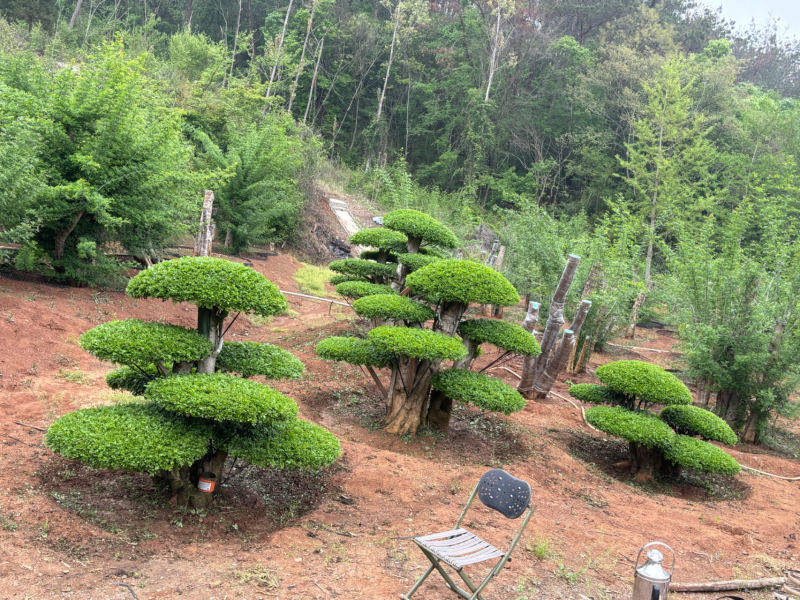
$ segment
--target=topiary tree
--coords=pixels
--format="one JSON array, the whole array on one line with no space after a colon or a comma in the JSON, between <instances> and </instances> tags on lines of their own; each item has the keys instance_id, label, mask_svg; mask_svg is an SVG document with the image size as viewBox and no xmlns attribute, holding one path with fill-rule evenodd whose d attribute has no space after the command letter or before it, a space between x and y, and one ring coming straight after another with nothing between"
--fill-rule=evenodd
<instances>
[{"instance_id":1,"label":"topiary tree","mask_svg":"<svg viewBox=\"0 0 800 600\"><path fill-rule=\"evenodd\" d=\"M356 313L371 320L373 327L365 338L349 337L328 338L317 345L317 354L327 359L364 366L387 399L386 430L398 434L414 434L424 425L447 429L454 400L506 413L521 409L525 402L518 393L501 381L467 370L483 342L491 343L504 350L503 358L509 353L536 354L540 348L532 335L517 325L485 320L475 323L464 321L464 331L458 330L469 303L511 305L520 301L516 291L504 277L489 267L475 262L456 259L444 259L435 255L435 246L449 248L456 244L456 237L442 225L427 215L411 210L398 210L384 216L384 226L402 232L407 238L407 253L397 253L399 264L391 284L401 295L380 294L363 296L352 304ZM387 236L385 241L375 233L354 238L367 243L388 243L397 238ZM389 369L388 382L383 382L376 369ZM336 287L341 294L341 287L354 287L354 282L343 282ZM454 361L448 370L446 361ZM365 281L360 286L371 285Z\"/></svg>"},{"instance_id":2,"label":"topiary tree","mask_svg":"<svg viewBox=\"0 0 800 600\"><path fill-rule=\"evenodd\" d=\"M631 472L638 481L649 480L658 475L663 475L676 468L686 467L700 471L734 475L741 469L738 464L729 454L703 440L712 440L732 445L737 441L736 435L724 421L709 411L691 405L692 399L691 393L677 377L654 365L640 361L625 360L609 363L597 368L595 373L605 385L581 384L572 386L569 391L572 396L584 402L613 405L592 407L586 411L586 420L602 431L629 441L631 454ZM653 405L667 405L658 416L647 409Z\"/></svg>"},{"instance_id":3,"label":"topiary tree","mask_svg":"<svg viewBox=\"0 0 800 600\"><path fill-rule=\"evenodd\" d=\"M96 467L149 473L156 481L167 483L180 502L199 507L210 505L215 493L200 493L197 487L201 477L219 480L228 455L265 467L317 469L336 460L340 453L339 441L324 428L299 420L297 403L276 390L246 378L260 375L271 379L299 377L305 368L297 358L277 346L252 342L223 342L225 320L231 312L252 312L265 316L282 313L288 304L272 282L249 267L218 258L186 257L157 264L133 277L126 288L129 296L195 303L198 309L197 331L171 325L135 320L109 321L82 334L81 346L100 359L124 365L106 377L111 388L124 389L145 397L125 404L74 411L56 420L46 434L46 443L53 451Z\"/></svg>"}]
</instances>

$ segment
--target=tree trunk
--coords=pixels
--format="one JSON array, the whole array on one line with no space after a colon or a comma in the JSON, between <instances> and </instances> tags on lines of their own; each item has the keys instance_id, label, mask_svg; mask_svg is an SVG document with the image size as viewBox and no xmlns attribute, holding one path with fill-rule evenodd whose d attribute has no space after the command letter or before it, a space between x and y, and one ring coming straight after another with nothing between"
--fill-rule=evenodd
<instances>
[{"instance_id":1,"label":"tree trunk","mask_svg":"<svg viewBox=\"0 0 800 600\"><path fill-rule=\"evenodd\" d=\"M763 416L760 412L751 408L741 430L741 440L745 442L755 444L759 442L759 432L762 419L763 421Z\"/></svg>"},{"instance_id":2,"label":"tree trunk","mask_svg":"<svg viewBox=\"0 0 800 600\"><path fill-rule=\"evenodd\" d=\"M527 372L523 369L522 378L517 390L526 395L531 392L547 366L554 351L559 332L564 323L563 312L566 296L571 285L580 260L578 255L570 254L558 285L551 300L547 323L541 341L541 354L532 362L532 366Z\"/></svg>"},{"instance_id":3,"label":"tree trunk","mask_svg":"<svg viewBox=\"0 0 800 600\"><path fill-rule=\"evenodd\" d=\"M479 345L474 343L473 341L465 337L462 341L467 350L467 354L465 358L454 361L452 368L456 368L469 369L472 362L476 356L477 352L479 349Z\"/></svg>"},{"instance_id":4,"label":"tree trunk","mask_svg":"<svg viewBox=\"0 0 800 600\"><path fill-rule=\"evenodd\" d=\"M242 9L242 0L239 0L238 5L237 19L231 60L231 64L229 72L228 77L232 77L235 60L236 57L238 38L240 28Z\"/></svg>"},{"instance_id":5,"label":"tree trunk","mask_svg":"<svg viewBox=\"0 0 800 600\"><path fill-rule=\"evenodd\" d=\"M223 324L228 312L215 308L210 309L198 307L198 324L197 329L199 334L207 338L212 344L213 351L206 357L200 360L197 365L197 373L204 373L209 374L215 372L216 359L222 348L223 342Z\"/></svg>"},{"instance_id":6,"label":"tree trunk","mask_svg":"<svg viewBox=\"0 0 800 600\"><path fill-rule=\"evenodd\" d=\"M533 384L533 374L536 360L536 356L525 356L523 362L522 377L518 389L530 389ZM522 327L527 331L533 335L535 327L538 322L540 305L538 302L530 301L528 305L526 316L522 323Z\"/></svg>"},{"instance_id":7,"label":"tree trunk","mask_svg":"<svg viewBox=\"0 0 800 600\"><path fill-rule=\"evenodd\" d=\"M276 73L280 62L280 56L291 11L293 0L289 0L289 4L287 10L276 54L275 62L274 62L265 96L266 98L270 98L272 85L275 80Z\"/></svg>"},{"instance_id":8,"label":"tree trunk","mask_svg":"<svg viewBox=\"0 0 800 600\"><path fill-rule=\"evenodd\" d=\"M696 397L696 404L704 408L707 408L710 400L711 392L708 383L704 378L699 378L696 383L697 388Z\"/></svg>"},{"instance_id":9,"label":"tree trunk","mask_svg":"<svg viewBox=\"0 0 800 600\"><path fill-rule=\"evenodd\" d=\"M402 263L398 263L394 280L391 283L391 288L401 291L404 289L406 277L409 271L408 267ZM418 253L421 243L421 239L419 238L409 237L407 243L407 253Z\"/></svg>"},{"instance_id":10,"label":"tree trunk","mask_svg":"<svg viewBox=\"0 0 800 600\"><path fill-rule=\"evenodd\" d=\"M392 64L397 32L400 19L400 2L398 1L394 13L393 33L390 48L390 52L380 98L379 101L376 113L376 121L380 120L382 115L382 111Z\"/></svg>"},{"instance_id":11,"label":"tree trunk","mask_svg":"<svg viewBox=\"0 0 800 600\"><path fill-rule=\"evenodd\" d=\"M640 309L646 298L646 291L642 290L637 296L632 308L629 320L629 328L627 333L627 337L632 339L635 335L636 323L638 319L638 314Z\"/></svg>"},{"instance_id":12,"label":"tree trunk","mask_svg":"<svg viewBox=\"0 0 800 600\"><path fill-rule=\"evenodd\" d=\"M428 426L442 432L447 432L452 413L453 401L437 390L433 389L430 396L430 402L428 414Z\"/></svg>"},{"instance_id":13,"label":"tree trunk","mask_svg":"<svg viewBox=\"0 0 800 600\"><path fill-rule=\"evenodd\" d=\"M576 337L572 331L567 328L564 332L557 351L550 359L541 375L534 381L532 393L533 398L538 399L544 399L550 392L554 384L559 373L565 368L574 348Z\"/></svg>"},{"instance_id":14,"label":"tree trunk","mask_svg":"<svg viewBox=\"0 0 800 600\"><path fill-rule=\"evenodd\" d=\"M323 37L319 45L317 57L310 87L309 94L303 119L303 123L305 126L315 90L318 72L320 62L325 38Z\"/></svg>"},{"instance_id":15,"label":"tree trunk","mask_svg":"<svg viewBox=\"0 0 800 600\"><path fill-rule=\"evenodd\" d=\"M716 401L713 412L723 419L736 431L741 420L741 416L744 408L742 400L735 390L722 389L717 392Z\"/></svg>"},{"instance_id":16,"label":"tree trunk","mask_svg":"<svg viewBox=\"0 0 800 600\"><path fill-rule=\"evenodd\" d=\"M85 212L83 209L75 214L71 223L67 227L56 234L54 238L54 260L62 260L64 253L66 240L75 228Z\"/></svg>"},{"instance_id":17,"label":"tree trunk","mask_svg":"<svg viewBox=\"0 0 800 600\"><path fill-rule=\"evenodd\" d=\"M634 480L638 482L652 482L657 476L661 474L664 467L664 461L663 454L658 450L645 446L631 442L629 443L631 456L631 461L630 472L634 476Z\"/></svg>"},{"instance_id":18,"label":"tree trunk","mask_svg":"<svg viewBox=\"0 0 800 600\"><path fill-rule=\"evenodd\" d=\"M491 52L489 64L489 68L487 86L485 92L484 102L488 102L491 88L497 65L498 60L497 59L500 43L501 8L499 2L497 5L497 15L496 28L494 40L491 46Z\"/></svg>"},{"instance_id":19,"label":"tree trunk","mask_svg":"<svg viewBox=\"0 0 800 600\"><path fill-rule=\"evenodd\" d=\"M401 435L415 435L420 427L426 424L428 414L430 389L430 381L434 371L433 366L426 361L417 361L401 356L396 367L397 373L393 373L393 384L389 392L387 416L384 421L386 432Z\"/></svg>"},{"instance_id":20,"label":"tree trunk","mask_svg":"<svg viewBox=\"0 0 800 600\"><path fill-rule=\"evenodd\" d=\"M312 26L316 4L316 0L312 0L310 14L307 23L307 27L296 74L291 88L289 101L288 103L287 112L291 113L292 107L299 81L304 65L305 55Z\"/></svg>"},{"instance_id":21,"label":"tree trunk","mask_svg":"<svg viewBox=\"0 0 800 600\"><path fill-rule=\"evenodd\" d=\"M76 5L68 24L68 29L72 30L75 22L80 12L83 0L77 0Z\"/></svg>"},{"instance_id":22,"label":"tree trunk","mask_svg":"<svg viewBox=\"0 0 800 600\"><path fill-rule=\"evenodd\" d=\"M214 227L212 223L212 213L214 198L213 190L205 190L200 223L200 230L197 237L195 238L194 251L195 256L209 256L211 250L214 232Z\"/></svg>"},{"instance_id":23,"label":"tree trunk","mask_svg":"<svg viewBox=\"0 0 800 600\"><path fill-rule=\"evenodd\" d=\"M186 0L185 5L184 24L186 31L191 32L191 23L193 11L193 0Z\"/></svg>"}]
</instances>

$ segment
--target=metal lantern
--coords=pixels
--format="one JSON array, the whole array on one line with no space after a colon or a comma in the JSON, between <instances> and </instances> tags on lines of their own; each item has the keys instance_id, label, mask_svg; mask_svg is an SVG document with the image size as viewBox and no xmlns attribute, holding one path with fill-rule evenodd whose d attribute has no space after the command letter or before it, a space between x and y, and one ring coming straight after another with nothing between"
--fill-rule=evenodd
<instances>
[{"instance_id":1,"label":"metal lantern","mask_svg":"<svg viewBox=\"0 0 800 600\"><path fill-rule=\"evenodd\" d=\"M669 586L675 566L675 555L673 550L667 545L661 542L652 542L643 546L638 552L634 574L634 584L632 600L666 600ZM662 564L664 558L663 553L651 546L660 546L668 549L672 557L670 572L666 571ZM646 553L646 562L639 567L639 562L642 552L649 548Z\"/></svg>"}]
</instances>

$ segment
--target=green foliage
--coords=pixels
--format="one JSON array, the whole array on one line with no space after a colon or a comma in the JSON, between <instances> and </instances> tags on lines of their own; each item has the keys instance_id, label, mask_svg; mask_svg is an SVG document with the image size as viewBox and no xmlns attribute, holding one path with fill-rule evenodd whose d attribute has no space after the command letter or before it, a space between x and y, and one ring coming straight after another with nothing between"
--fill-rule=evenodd
<instances>
[{"instance_id":1,"label":"green foliage","mask_svg":"<svg viewBox=\"0 0 800 600\"><path fill-rule=\"evenodd\" d=\"M486 319L463 320L458 327L458 333L463 337L472 340L477 344L490 343L499 348L517 354L529 356L536 356L541 353L541 349L534 336L518 325L502 321Z\"/></svg>"},{"instance_id":2,"label":"green foliage","mask_svg":"<svg viewBox=\"0 0 800 600\"><path fill-rule=\"evenodd\" d=\"M211 426L200 421L176 418L151 404L131 403L83 409L69 413L54 422L47 431L45 442L50 449L68 458L78 460L97 468L116 469L153 474L191 463L205 455L211 435Z\"/></svg>"},{"instance_id":3,"label":"green foliage","mask_svg":"<svg viewBox=\"0 0 800 600\"><path fill-rule=\"evenodd\" d=\"M372 295L383 295L396 294L397 292L387 285L370 283L365 281L345 281L336 285L335 289L338 294L346 298L356 299Z\"/></svg>"},{"instance_id":4,"label":"green foliage","mask_svg":"<svg viewBox=\"0 0 800 600\"><path fill-rule=\"evenodd\" d=\"M598 367L595 371L596 376L614 391L646 405L652 403L671 405L676 404L691 404L692 398L690 391L678 378L655 365L635 360L622 360L612 362Z\"/></svg>"},{"instance_id":5,"label":"green foliage","mask_svg":"<svg viewBox=\"0 0 800 600\"><path fill-rule=\"evenodd\" d=\"M315 348L316 353L323 358L329 360L345 362L356 365L361 365L377 367L383 367L389 365L393 359L393 355L389 352L381 351L378 346L368 339L349 337L332 336L320 341Z\"/></svg>"},{"instance_id":6,"label":"green foliage","mask_svg":"<svg viewBox=\"0 0 800 600\"><path fill-rule=\"evenodd\" d=\"M277 346L268 343L248 342L224 342L216 361L217 370L241 374L244 377L251 377L257 375L263 375L269 379L292 379L300 377L306 369L303 363L291 353Z\"/></svg>"},{"instance_id":7,"label":"green foliage","mask_svg":"<svg viewBox=\"0 0 800 600\"><path fill-rule=\"evenodd\" d=\"M363 297L353 302L353 308L356 313L366 318L401 320L410 323L423 323L434 318L434 312L424 304L397 294L378 294Z\"/></svg>"},{"instance_id":8,"label":"green foliage","mask_svg":"<svg viewBox=\"0 0 800 600\"><path fill-rule=\"evenodd\" d=\"M631 411L619 406L597 406L586 409L586 420L595 427L609 434L620 437L630 442L651 448L662 450L668 447L675 435L671 428L657 417L646 412Z\"/></svg>"},{"instance_id":9,"label":"green foliage","mask_svg":"<svg viewBox=\"0 0 800 600\"><path fill-rule=\"evenodd\" d=\"M125 365L136 365L141 366L198 360L210 354L213 347L208 340L194 331L172 325L128 319L124 321L110 321L85 332L80 339L81 347L101 359Z\"/></svg>"},{"instance_id":10,"label":"green foliage","mask_svg":"<svg viewBox=\"0 0 800 600\"><path fill-rule=\"evenodd\" d=\"M248 431L243 431L223 444L225 449L230 455L241 458L257 466L287 469L317 470L335 461L342 454L339 440L329 432L320 426L299 419L266 426L252 428Z\"/></svg>"},{"instance_id":11,"label":"green foliage","mask_svg":"<svg viewBox=\"0 0 800 600\"><path fill-rule=\"evenodd\" d=\"M670 425L677 433L693 436L699 436L706 440L715 440L730 445L735 445L738 437L724 420L710 412L699 407L688 405L674 405L665 407L660 414L660 418Z\"/></svg>"},{"instance_id":12,"label":"green foliage","mask_svg":"<svg viewBox=\"0 0 800 600\"><path fill-rule=\"evenodd\" d=\"M625 399L618 394L611 390L608 386L595 384L584 383L573 385L569 388L569 394L580 401L596 404L606 404L619 405L625 403Z\"/></svg>"},{"instance_id":13,"label":"green foliage","mask_svg":"<svg viewBox=\"0 0 800 600\"><path fill-rule=\"evenodd\" d=\"M397 255L397 262L401 263L409 268L409 271L414 271L423 267L441 260L441 258L437 256L419 253L401 253Z\"/></svg>"},{"instance_id":14,"label":"green foliage","mask_svg":"<svg viewBox=\"0 0 800 600\"><path fill-rule=\"evenodd\" d=\"M422 294L431 301L438 303L454 302L464 304L474 303L510 306L519 302L519 296L510 283L500 274L488 266L475 262L457 259L447 259L438 261L409 274L406 279L406 283L414 293Z\"/></svg>"},{"instance_id":15,"label":"green foliage","mask_svg":"<svg viewBox=\"0 0 800 600\"><path fill-rule=\"evenodd\" d=\"M106 382L109 387L113 389L121 389L129 391L135 395L139 396L143 395L147 384L151 381L162 376L155 366L150 365L141 369L125 366L110 372L106 375Z\"/></svg>"},{"instance_id":16,"label":"green foliage","mask_svg":"<svg viewBox=\"0 0 800 600\"><path fill-rule=\"evenodd\" d=\"M325 283L331 278L331 273L329 269L307 264L305 264L293 274L293 278L298 285L299 290L304 293L313 295L322 296L326 295Z\"/></svg>"},{"instance_id":17,"label":"green foliage","mask_svg":"<svg viewBox=\"0 0 800 600\"><path fill-rule=\"evenodd\" d=\"M272 282L250 267L223 259L208 257L186 257L158 263L134 276L127 285L126 293L135 298L153 297L176 302L191 302L202 308L215 308L227 311L253 312L263 316L282 314L287 308L288 303Z\"/></svg>"},{"instance_id":18,"label":"green foliage","mask_svg":"<svg viewBox=\"0 0 800 600\"><path fill-rule=\"evenodd\" d=\"M678 435L673 438L668 446L664 448L664 455L667 460L681 466L699 471L717 473L731 476L737 474L741 468L735 459L722 450L700 439L683 435Z\"/></svg>"},{"instance_id":19,"label":"green foliage","mask_svg":"<svg viewBox=\"0 0 800 600\"><path fill-rule=\"evenodd\" d=\"M339 273L380 281L392 276L395 271L395 266L391 264L384 264L362 259L342 259L331 262L329 266L330 269Z\"/></svg>"},{"instance_id":20,"label":"green foliage","mask_svg":"<svg viewBox=\"0 0 800 600\"><path fill-rule=\"evenodd\" d=\"M339 274L330 276L329 281L331 284L335 286L341 283L353 281L369 283L366 279L355 275L350 275Z\"/></svg>"},{"instance_id":21,"label":"green foliage","mask_svg":"<svg viewBox=\"0 0 800 600\"><path fill-rule=\"evenodd\" d=\"M183 375L157 379L147 385L145 396L164 408L178 414L188 416L219 421L233 421L256 425L291 419L297 415L298 409L296 403L279 392L260 383L221 373L208 374Z\"/></svg>"},{"instance_id":22,"label":"green foliage","mask_svg":"<svg viewBox=\"0 0 800 600\"><path fill-rule=\"evenodd\" d=\"M409 237L418 239L423 243L448 248L454 248L458 245L458 241L454 234L437 220L422 212L411 209L397 209L386 214L383 221L384 227L404 233Z\"/></svg>"},{"instance_id":23,"label":"green foliage","mask_svg":"<svg viewBox=\"0 0 800 600\"><path fill-rule=\"evenodd\" d=\"M431 382L433 388L439 391L447 397L463 403L470 403L483 409L508 414L521 410L525 405L525 400L519 392L502 381L482 373L461 369L454 368L441 371L434 375Z\"/></svg>"},{"instance_id":24,"label":"green foliage","mask_svg":"<svg viewBox=\"0 0 800 600\"><path fill-rule=\"evenodd\" d=\"M440 359L457 360L465 357L467 352L460 339L447 336L430 330L384 325L372 329L368 334L368 339L383 352L398 356L412 357L420 359L431 360Z\"/></svg>"},{"instance_id":25,"label":"green foliage","mask_svg":"<svg viewBox=\"0 0 800 600\"><path fill-rule=\"evenodd\" d=\"M361 230L352 235L349 240L351 244L365 246L369 246L381 249L392 250L404 250L408 237L401 231L396 231L383 227L374 227Z\"/></svg>"},{"instance_id":26,"label":"green foliage","mask_svg":"<svg viewBox=\"0 0 800 600\"><path fill-rule=\"evenodd\" d=\"M397 256L394 252L382 250L365 250L359 254L359 259L372 260L387 263L397 263Z\"/></svg>"}]
</instances>

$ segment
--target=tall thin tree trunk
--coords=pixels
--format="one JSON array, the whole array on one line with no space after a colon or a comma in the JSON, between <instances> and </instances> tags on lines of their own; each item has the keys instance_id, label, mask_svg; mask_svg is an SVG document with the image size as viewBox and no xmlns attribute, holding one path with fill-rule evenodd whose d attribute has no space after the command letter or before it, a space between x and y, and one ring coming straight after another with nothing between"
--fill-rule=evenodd
<instances>
[{"instance_id":1,"label":"tall thin tree trunk","mask_svg":"<svg viewBox=\"0 0 800 600\"><path fill-rule=\"evenodd\" d=\"M200 230L195 240L194 250L195 256L209 256L212 246L214 231L214 226L212 222L212 214L214 198L213 190L205 190L200 225Z\"/></svg>"},{"instance_id":2,"label":"tall thin tree trunk","mask_svg":"<svg viewBox=\"0 0 800 600\"><path fill-rule=\"evenodd\" d=\"M71 30L73 29L75 22L80 12L83 0L77 0L76 5L68 24L68 28Z\"/></svg>"},{"instance_id":3,"label":"tall thin tree trunk","mask_svg":"<svg viewBox=\"0 0 800 600\"><path fill-rule=\"evenodd\" d=\"M488 102L490 96L490 92L497 65L497 57L499 49L500 39L501 9L500 2L497 5L497 17L495 35L490 58L488 78L487 85L485 93L484 102Z\"/></svg>"},{"instance_id":4,"label":"tall thin tree trunk","mask_svg":"<svg viewBox=\"0 0 800 600\"><path fill-rule=\"evenodd\" d=\"M242 0L238 0L238 8L236 25L235 32L233 47L231 58L231 64L229 72L228 77L232 77L235 62L240 26L242 10Z\"/></svg>"},{"instance_id":5,"label":"tall thin tree trunk","mask_svg":"<svg viewBox=\"0 0 800 600\"><path fill-rule=\"evenodd\" d=\"M381 119L384 101L392 64L393 60L396 37L400 19L400 2L398 1L394 13L394 20L393 33L390 48L390 52L386 72L378 105L376 113L376 122Z\"/></svg>"},{"instance_id":6,"label":"tall thin tree trunk","mask_svg":"<svg viewBox=\"0 0 800 600\"><path fill-rule=\"evenodd\" d=\"M532 388L533 380L533 373L535 368L536 356L525 356L523 362L522 377L518 389L528 389ZM535 327L539 319L540 304L534 301L530 301L526 315L522 323L522 327L527 331L533 335Z\"/></svg>"},{"instance_id":7,"label":"tall thin tree trunk","mask_svg":"<svg viewBox=\"0 0 800 600\"><path fill-rule=\"evenodd\" d=\"M191 32L191 23L193 12L193 0L186 0L185 5L184 22L184 26L187 32Z\"/></svg>"},{"instance_id":8,"label":"tall thin tree trunk","mask_svg":"<svg viewBox=\"0 0 800 600\"><path fill-rule=\"evenodd\" d=\"M307 27L296 74L291 88L287 111L291 114L292 107L299 81L299 79L303 69L306 50L312 27L313 20L316 7L316 0L312 0L311 5L311 9L309 17L307 21Z\"/></svg>"},{"instance_id":9,"label":"tall thin tree trunk","mask_svg":"<svg viewBox=\"0 0 800 600\"><path fill-rule=\"evenodd\" d=\"M303 122L304 126L306 124L307 118L312 102L313 97L315 93L317 77L325 38L323 37L320 42L317 57L310 87L307 105L304 113Z\"/></svg>"},{"instance_id":10,"label":"tall thin tree trunk","mask_svg":"<svg viewBox=\"0 0 800 600\"><path fill-rule=\"evenodd\" d=\"M652 288L651 273L655 232L655 226L660 179L660 166L663 150L664 117L663 112L660 126L658 148L658 157L656 161L656 168L654 178L649 227L649 236L645 267L645 285L648 290Z\"/></svg>"},{"instance_id":11,"label":"tall thin tree trunk","mask_svg":"<svg viewBox=\"0 0 800 600\"><path fill-rule=\"evenodd\" d=\"M289 0L289 4L287 10L277 50L274 64L271 73L265 97L270 98L272 85L275 80L276 73L279 65L280 57L287 27L291 11L293 0Z\"/></svg>"},{"instance_id":12,"label":"tall thin tree trunk","mask_svg":"<svg viewBox=\"0 0 800 600\"><path fill-rule=\"evenodd\" d=\"M642 290L638 295L633 305L629 319L629 326L627 334L627 337L632 339L635 335L636 323L638 320L638 313L645 300L647 295L646 290Z\"/></svg>"}]
</instances>

